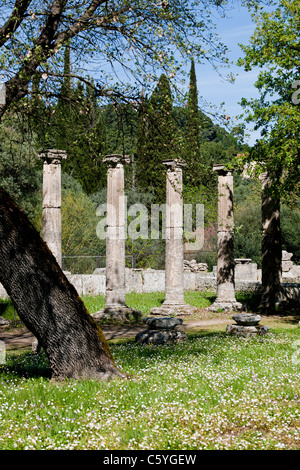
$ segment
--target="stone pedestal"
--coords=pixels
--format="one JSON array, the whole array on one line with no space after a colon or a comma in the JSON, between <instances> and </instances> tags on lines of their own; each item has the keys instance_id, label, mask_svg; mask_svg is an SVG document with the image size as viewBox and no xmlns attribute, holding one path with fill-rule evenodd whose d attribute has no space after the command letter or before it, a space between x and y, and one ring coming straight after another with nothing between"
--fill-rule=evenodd
<instances>
[{"instance_id":1,"label":"stone pedestal","mask_svg":"<svg viewBox=\"0 0 300 470\"><path fill-rule=\"evenodd\" d=\"M266 334L270 331L268 326L258 326L261 319L261 316L253 314L249 314L241 313L243 314L233 315L233 319L237 323L232 325L227 325L226 334L232 334L240 336L247 337L255 335L259 335L261 336Z\"/></svg>"},{"instance_id":2,"label":"stone pedestal","mask_svg":"<svg viewBox=\"0 0 300 470\"><path fill-rule=\"evenodd\" d=\"M106 307L100 311L93 314L93 316L96 320L110 322L133 322L140 321L142 317L141 312L127 306L125 300L125 247L126 225L126 212L124 188L124 164L129 163L131 158L121 155L110 155L105 157L103 161L108 165L107 186L107 220L106 247Z\"/></svg>"},{"instance_id":3,"label":"stone pedestal","mask_svg":"<svg viewBox=\"0 0 300 470\"><path fill-rule=\"evenodd\" d=\"M224 165L217 165L212 168L218 173L218 215L217 238L217 248L218 252L217 269L217 298L213 305L209 309L213 311L221 310L242 310L242 305L236 301L235 295L234 272L234 235L233 198L233 176L231 171L225 169Z\"/></svg>"},{"instance_id":4,"label":"stone pedestal","mask_svg":"<svg viewBox=\"0 0 300 470\"><path fill-rule=\"evenodd\" d=\"M163 162L167 169L166 186L166 235L165 258L165 300L161 307L151 309L150 315L164 315L168 316L173 315L189 315L198 311L198 309L187 304L184 300L184 281L183 277L184 265L183 234L183 212L182 189L182 171L183 163L178 160L168 160Z\"/></svg>"},{"instance_id":5,"label":"stone pedestal","mask_svg":"<svg viewBox=\"0 0 300 470\"><path fill-rule=\"evenodd\" d=\"M171 317L153 318L149 317L142 320L148 325L148 329L141 332L136 335L136 341L140 344L152 344L156 345L159 344L176 343L188 340L185 332L177 328L182 324L183 320L179 318L175 318Z\"/></svg>"},{"instance_id":6,"label":"stone pedestal","mask_svg":"<svg viewBox=\"0 0 300 470\"><path fill-rule=\"evenodd\" d=\"M43 159L43 202L42 225L42 236L47 245L55 257L61 268L62 266L61 228L61 161L66 158L66 152L54 149L49 149L38 156Z\"/></svg>"},{"instance_id":7,"label":"stone pedestal","mask_svg":"<svg viewBox=\"0 0 300 470\"><path fill-rule=\"evenodd\" d=\"M235 259L235 280L237 280L257 281L258 277L257 269L257 265L256 263L252 263L251 259L240 258L242 259Z\"/></svg>"}]
</instances>

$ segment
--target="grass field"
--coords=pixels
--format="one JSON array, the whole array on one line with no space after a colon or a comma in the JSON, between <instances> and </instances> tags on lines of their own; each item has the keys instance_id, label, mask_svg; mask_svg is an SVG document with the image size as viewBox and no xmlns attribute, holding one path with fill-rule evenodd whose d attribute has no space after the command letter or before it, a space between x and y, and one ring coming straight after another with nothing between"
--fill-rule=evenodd
<instances>
[{"instance_id":1,"label":"grass field","mask_svg":"<svg viewBox=\"0 0 300 470\"><path fill-rule=\"evenodd\" d=\"M133 292L126 295L126 301L127 305L135 308L141 311L144 316L148 315L151 309L151 308L159 306L164 300L164 292L143 293L143 294ZM187 303L201 309L208 307L214 301L216 294L212 292L208 291L201 292L197 291L187 291L184 296ZM3 312L2 316L12 321L14 327L22 324L10 300L0 300L0 313ZM105 295L98 295L96 296L83 296L82 298L89 312L93 313L99 310L105 306ZM257 306L257 299L254 294L237 293L236 296L237 300L245 304L246 302L248 311L252 311Z\"/></svg>"},{"instance_id":2,"label":"grass field","mask_svg":"<svg viewBox=\"0 0 300 470\"><path fill-rule=\"evenodd\" d=\"M297 322L283 322L272 327L269 334L263 337L242 338L229 336L223 331L205 331L189 334L187 342L175 345L155 346L151 345L141 346L132 340L110 344L117 366L132 378L124 381L119 379L104 383L93 381L68 381L59 385L50 381L47 360L43 353L8 351L5 364L0 365L0 449L126 449L165 450L226 449L245 450L300 449L300 354L298 355L300 332ZM131 299L146 315L150 306L159 301L158 296L149 296ZM90 298L84 300L91 311L99 308L102 299ZM200 300L204 304L211 301L209 293Z\"/></svg>"}]
</instances>

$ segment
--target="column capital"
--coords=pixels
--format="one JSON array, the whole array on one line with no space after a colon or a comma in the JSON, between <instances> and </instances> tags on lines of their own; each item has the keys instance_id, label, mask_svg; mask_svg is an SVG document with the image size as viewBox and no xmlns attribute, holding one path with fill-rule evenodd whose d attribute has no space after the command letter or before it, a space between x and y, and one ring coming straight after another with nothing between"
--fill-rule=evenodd
<instances>
[{"instance_id":1,"label":"column capital","mask_svg":"<svg viewBox=\"0 0 300 470\"><path fill-rule=\"evenodd\" d=\"M219 176L228 176L232 175L232 171L234 170L228 169L227 169L225 164L215 164L217 165L213 165L213 171L217 172Z\"/></svg>"},{"instance_id":2,"label":"column capital","mask_svg":"<svg viewBox=\"0 0 300 470\"><path fill-rule=\"evenodd\" d=\"M163 161L163 163L167 168L170 171L172 171L183 168L185 165L186 167L186 163L179 159L171 159Z\"/></svg>"},{"instance_id":3,"label":"column capital","mask_svg":"<svg viewBox=\"0 0 300 470\"><path fill-rule=\"evenodd\" d=\"M118 154L112 154L110 155L106 155L103 159L103 163L105 163L110 167L115 167L119 164L126 164L130 163L130 156L126 155Z\"/></svg>"},{"instance_id":4,"label":"column capital","mask_svg":"<svg viewBox=\"0 0 300 470\"><path fill-rule=\"evenodd\" d=\"M60 164L62 159L66 159L67 155L65 151L56 149L48 149L37 156L42 159L43 159L44 163L51 164Z\"/></svg>"}]
</instances>

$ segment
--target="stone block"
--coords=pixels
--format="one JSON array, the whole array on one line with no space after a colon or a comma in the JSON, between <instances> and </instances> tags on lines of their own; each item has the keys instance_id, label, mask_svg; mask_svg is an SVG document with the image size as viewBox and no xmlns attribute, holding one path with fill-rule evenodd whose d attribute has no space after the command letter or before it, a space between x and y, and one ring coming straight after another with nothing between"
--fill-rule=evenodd
<instances>
[{"instance_id":1,"label":"stone block","mask_svg":"<svg viewBox=\"0 0 300 470\"><path fill-rule=\"evenodd\" d=\"M165 287L165 271L163 270L157 270L147 269L143 271L142 276L143 292L147 292L164 291Z\"/></svg>"},{"instance_id":2,"label":"stone block","mask_svg":"<svg viewBox=\"0 0 300 470\"><path fill-rule=\"evenodd\" d=\"M231 334L240 336L247 337L258 335L264 335L268 333L269 331L269 327L267 326L245 326L233 324L234 325L227 325L226 330L226 334Z\"/></svg>"},{"instance_id":3,"label":"stone block","mask_svg":"<svg viewBox=\"0 0 300 470\"><path fill-rule=\"evenodd\" d=\"M158 318L154 318L148 317L143 319L143 322L147 324L149 328L137 334L135 340L140 344L152 344L156 345L167 344L167 343L171 344L176 343L187 340L187 336L185 332L177 328L177 327L183 323L183 319L169 317L169 318L164 317Z\"/></svg>"},{"instance_id":4,"label":"stone block","mask_svg":"<svg viewBox=\"0 0 300 470\"><path fill-rule=\"evenodd\" d=\"M237 323L232 325L227 325L226 330L226 334L231 334L240 336L247 337L255 335L263 335L267 334L269 330L269 326L259 326L258 324L261 319L261 315L243 313L232 316L233 320Z\"/></svg>"},{"instance_id":5,"label":"stone block","mask_svg":"<svg viewBox=\"0 0 300 470\"><path fill-rule=\"evenodd\" d=\"M70 282L74 287L79 295L82 295L83 291L83 275L72 274L70 275L66 275L66 276Z\"/></svg>"},{"instance_id":6,"label":"stone block","mask_svg":"<svg viewBox=\"0 0 300 470\"><path fill-rule=\"evenodd\" d=\"M257 269L257 264L255 263L251 263L251 260L244 259L240 260L235 259L235 281L240 280L249 280L256 281L258 276Z\"/></svg>"},{"instance_id":7,"label":"stone block","mask_svg":"<svg viewBox=\"0 0 300 470\"><path fill-rule=\"evenodd\" d=\"M3 299L8 299L9 297L6 291L2 285L1 283L0 285L0 298Z\"/></svg>"},{"instance_id":8,"label":"stone block","mask_svg":"<svg viewBox=\"0 0 300 470\"><path fill-rule=\"evenodd\" d=\"M178 343L187 340L187 335L183 331L175 330L146 330L141 332L136 335L136 341L140 344L151 344L160 345L170 343Z\"/></svg>"},{"instance_id":9,"label":"stone block","mask_svg":"<svg viewBox=\"0 0 300 470\"><path fill-rule=\"evenodd\" d=\"M10 321L0 316L0 327L8 327L10 325Z\"/></svg>"},{"instance_id":10,"label":"stone block","mask_svg":"<svg viewBox=\"0 0 300 470\"><path fill-rule=\"evenodd\" d=\"M171 317L156 318L150 317L145 317L147 318L143 318L143 322L147 324L150 329L152 328L155 329L162 330L166 329L167 330L171 330L175 328L177 326L182 324L183 320L179 318Z\"/></svg>"},{"instance_id":11,"label":"stone block","mask_svg":"<svg viewBox=\"0 0 300 470\"><path fill-rule=\"evenodd\" d=\"M225 312L236 311L240 311L243 309L243 305L239 302L235 301L219 301L217 298L216 300L209 308L208 306L206 310L214 312L217 312L221 310Z\"/></svg>"},{"instance_id":12,"label":"stone block","mask_svg":"<svg viewBox=\"0 0 300 470\"><path fill-rule=\"evenodd\" d=\"M193 272L184 272L183 280L184 284L184 290L196 290L196 280L195 276Z\"/></svg>"},{"instance_id":13,"label":"stone block","mask_svg":"<svg viewBox=\"0 0 300 470\"><path fill-rule=\"evenodd\" d=\"M294 262L286 260L288 261L282 261L282 270L283 272L287 272L291 270L289 269L292 269L293 265L293 263Z\"/></svg>"},{"instance_id":14,"label":"stone block","mask_svg":"<svg viewBox=\"0 0 300 470\"><path fill-rule=\"evenodd\" d=\"M82 295L98 295L105 292L105 278L104 276L94 275L82 275Z\"/></svg>"},{"instance_id":15,"label":"stone block","mask_svg":"<svg viewBox=\"0 0 300 470\"><path fill-rule=\"evenodd\" d=\"M164 303L159 307L155 307L150 310L150 315L167 316L165 317L174 316L186 316L196 314L199 310L198 308L184 303L180 304L168 304Z\"/></svg>"},{"instance_id":16,"label":"stone block","mask_svg":"<svg viewBox=\"0 0 300 470\"><path fill-rule=\"evenodd\" d=\"M184 260L184 271L187 272L208 272L208 267L207 263L200 263L202 262L196 263L198 262L194 259L190 260Z\"/></svg>"},{"instance_id":17,"label":"stone block","mask_svg":"<svg viewBox=\"0 0 300 470\"><path fill-rule=\"evenodd\" d=\"M143 288L143 282L144 280L142 270L136 269L131 269L125 268L125 280L126 292L131 292L135 291L142 292Z\"/></svg>"},{"instance_id":18,"label":"stone block","mask_svg":"<svg viewBox=\"0 0 300 470\"><path fill-rule=\"evenodd\" d=\"M261 316L259 315L243 313L235 315L232 317L238 325L245 326L255 326L260 322L261 318Z\"/></svg>"},{"instance_id":19,"label":"stone block","mask_svg":"<svg viewBox=\"0 0 300 470\"><path fill-rule=\"evenodd\" d=\"M290 261L293 256L293 254L291 253L286 252L288 251L283 250L282 253L282 261Z\"/></svg>"},{"instance_id":20,"label":"stone block","mask_svg":"<svg viewBox=\"0 0 300 470\"><path fill-rule=\"evenodd\" d=\"M102 323L110 324L119 323L131 324L140 323L142 320L142 312L138 311L133 308L126 306L118 305L114 307L106 307L99 311L94 313L91 315L97 322Z\"/></svg>"},{"instance_id":21,"label":"stone block","mask_svg":"<svg viewBox=\"0 0 300 470\"><path fill-rule=\"evenodd\" d=\"M105 275L106 273L106 268L96 268L93 272L93 274L101 275Z\"/></svg>"}]
</instances>

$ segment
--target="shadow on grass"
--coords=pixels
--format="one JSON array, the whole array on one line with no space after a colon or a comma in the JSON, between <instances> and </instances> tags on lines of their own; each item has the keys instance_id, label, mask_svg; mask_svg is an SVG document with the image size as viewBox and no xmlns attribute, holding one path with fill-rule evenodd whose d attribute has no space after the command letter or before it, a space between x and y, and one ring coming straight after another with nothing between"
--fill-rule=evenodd
<instances>
[{"instance_id":1,"label":"shadow on grass","mask_svg":"<svg viewBox=\"0 0 300 470\"><path fill-rule=\"evenodd\" d=\"M133 340L123 341L120 343L115 343L111 344L113 354L119 355L119 353L133 359L135 354L137 359L149 359L149 358L165 360L176 357L180 358L182 357L197 356L200 354L208 355L207 344L205 347L201 345L201 338L218 338L227 336L225 332L211 331L202 331L200 332L195 332L187 333L188 341L184 341L176 344L170 344L154 345L152 344L140 345ZM128 346L128 352L123 350Z\"/></svg>"},{"instance_id":2,"label":"shadow on grass","mask_svg":"<svg viewBox=\"0 0 300 470\"><path fill-rule=\"evenodd\" d=\"M9 299L0 299L0 316L10 321L12 326L13 327L22 326L23 324L20 319L16 310L11 300Z\"/></svg>"},{"instance_id":3,"label":"shadow on grass","mask_svg":"<svg viewBox=\"0 0 300 470\"><path fill-rule=\"evenodd\" d=\"M51 371L46 357L43 352L37 354L29 352L24 352L17 355L9 355L5 368L5 372L9 374L10 373L21 378L29 379L30 378L42 378L51 379Z\"/></svg>"},{"instance_id":4,"label":"shadow on grass","mask_svg":"<svg viewBox=\"0 0 300 470\"><path fill-rule=\"evenodd\" d=\"M243 304L245 310L249 312L256 313L259 309L260 304L261 300L261 293L251 292L236 292L236 300L241 303Z\"/></svg>"},{"instance_id":5,"label":"shadow on grass","mask_svg":"<svg viewBox=\"0 0 300 470\"><path fill-rule=\"evenodd\" d=\"M210 293L203 293L203 297L206 299L212 304L214 303L217 297L218 296L214 293L208 292Z\"/></svg>"},{"instance_id":6,"label":"shadow on grass","mask_svg":"<svg viewBox=\"0 0 300 470\"><path fill-rule=\"evenodd\" d=\"M8 300L7 302L5 301L0 301L0 316L4 315L9 305L9 304Z\"/></svg>"},{"instance_id":7,"label":"shadow on grass","mask_svg":"<svg viewBox=\"0 0 300 470\"><path fill-rule=\"evenodd\" d=\"M296 325L299 323L300 319L300 313L296 314L295 314L291 311L292 312L288 312L282 313L284 312L276 312L272 315L266 315L265 318L266 320L270 319L270 323L272 320L276 325L276 323L280 323L283 325Z\"/></svg>"}]
</instances>

